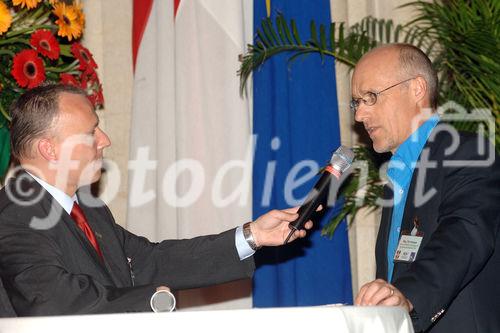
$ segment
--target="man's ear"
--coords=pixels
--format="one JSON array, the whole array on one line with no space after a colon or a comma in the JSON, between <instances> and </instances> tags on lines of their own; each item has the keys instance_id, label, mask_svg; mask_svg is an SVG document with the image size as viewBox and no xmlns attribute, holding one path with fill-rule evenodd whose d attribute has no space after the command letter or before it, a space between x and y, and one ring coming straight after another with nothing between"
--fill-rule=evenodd
<instances>
[{"instance_id":1,"label":"man's ear","mask_svg":"<svg viewBox=\"0 0 500 333\"><path fill-rule=\"evenodd\" d=\"M45 139L45 138L38 141L37 148L39 153L43 158L49 162L55 162L57 159L54 143L49 139Z\"/></svg>"},{"instance_id":2,"label":"man's ear","mask_svg":"<svg viewBox=\"0 0 500 333\"><path fill-rule=\"evenodd\" d=\"M412 92L414 97L417 104L422 104L425 99L425 97L427 94L428 86L426 81L423 77L419 76L418 76L413 80L412 85Z\"/></svg>"}]
</instances>

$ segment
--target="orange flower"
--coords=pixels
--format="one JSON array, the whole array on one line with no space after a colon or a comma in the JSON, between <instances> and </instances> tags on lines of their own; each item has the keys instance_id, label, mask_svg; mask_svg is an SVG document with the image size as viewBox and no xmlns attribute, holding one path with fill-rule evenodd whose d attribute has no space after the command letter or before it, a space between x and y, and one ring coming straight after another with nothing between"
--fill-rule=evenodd
<instances>
[{"instance_id":1,"label":"orange flower","mask_svg":"<svg viewBox=\"0 0 500 333\"><path fill-rule=\"evenodd\" d=\"M83 10L83 6L81 2L78 0L76 0L73 4L73 6L75 9L77 13L77 20L82 27L83 28L85 24L85 18Z\"/></svg>"},{"instance_id":2,"label":"orange flower","mask_svg":"<svg viewBox=\"0 0 500 333\"><path fill-rule=\"evenodd\" d=\"M53 14L58 17L55 23L59 26L58 35L62 37L66 37L70 42L72 39L76 39L81 36L83 28L83 24L82 20L83 14L80 7L76 7L71 5L67 5L63 2L55 3L54 7Z\"/></svg>"},{"instance_id":3,"label":"orange flower","mask_svg":"<svg viewBox=\"0 0 500 333\"><path fill-rule=\"evenodd\" d=\"M14 6L19 6L20 4L21 8L27 7L25 8L31 9L37 7L41 0L13 0L12 2Z\"/></svg>"},{"instance_id":4,"label":"orange flower","mask_svg":"<svg viewBox=\"0 0 500 333\"><path fill-rule=\"evenodd\" d=\"M0 35L4 33L8 30L11 25L12 21L12 17L8 8L3 1L0 1Z\"/></svg>"}]
</instances>

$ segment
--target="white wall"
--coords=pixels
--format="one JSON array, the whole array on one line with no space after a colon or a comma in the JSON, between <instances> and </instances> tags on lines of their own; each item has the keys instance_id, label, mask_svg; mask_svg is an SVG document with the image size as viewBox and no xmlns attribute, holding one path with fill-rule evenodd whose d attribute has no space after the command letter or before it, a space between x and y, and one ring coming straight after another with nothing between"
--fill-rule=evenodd
<instances>
[{"instance_id":1,"label":"white wall","mask_svg":"<svg viewBox=\"0 0 500 333\"><path fill-rule=\"evenodd\" d=\"M132 98L132 43L131 39L132 25L132 0L82 0L86 17L86 24L83 43L89 48L99 66L98 70L103 86L106 109L99 112L102 127L110 137L112 144L105 152L106 157L116 162L120 168L121 180L118 194L109 204L118 224L124 225L126 218L127 182L127 168L129 157L129 138Z\"/></svg>"}]
</instances>

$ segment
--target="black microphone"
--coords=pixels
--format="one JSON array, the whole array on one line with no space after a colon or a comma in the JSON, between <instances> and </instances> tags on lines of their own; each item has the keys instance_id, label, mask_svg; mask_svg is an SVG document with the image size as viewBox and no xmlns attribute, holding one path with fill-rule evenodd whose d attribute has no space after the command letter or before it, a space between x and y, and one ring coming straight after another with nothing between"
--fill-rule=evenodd
<instances>
[{"instance_id":1,"label":"black microphone","mask_svg":"<svg viewBox=\"0 0 500 333\"><path fill-rule=\"evenodd\" d=\"M304 203L298 210L299 217L295 221L290 223L289 227L291 230L284 242L286 244L295 231L302 229L305 223L309 220L321 203L325 196L329 193L330 189L337 189L340 185L340 179L342 175L351 165L354 158L354 154L352 150L344 146L340 146L333 154L329 164L323 168L322 175L311 191L308 195Z\"/></svg>"}]
</instances>

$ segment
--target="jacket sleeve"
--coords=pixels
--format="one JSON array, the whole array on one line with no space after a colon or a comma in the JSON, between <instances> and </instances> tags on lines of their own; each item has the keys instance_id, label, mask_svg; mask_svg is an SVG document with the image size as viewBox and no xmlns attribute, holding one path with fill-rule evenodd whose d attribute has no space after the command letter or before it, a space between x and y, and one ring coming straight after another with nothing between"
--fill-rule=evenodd
<instances>
[{"instance_id":1,"label":"jacket sleeve","mask_svg":"<svg viewBox=\"0 0 500 333\"><path fill-rule=\"evenodd\" d=\"M132 266L137 284L153 283L159 285L164 285L176 290L202 287L252 277L255 267L253 256L240 261L235 242L235 228L215 235L200 236L191 239L167 240L157 243L149 242L146 238L135 235L115 224L116 231L123 244L126 255L132 259Z\"/></svg>"}]
</instances>

